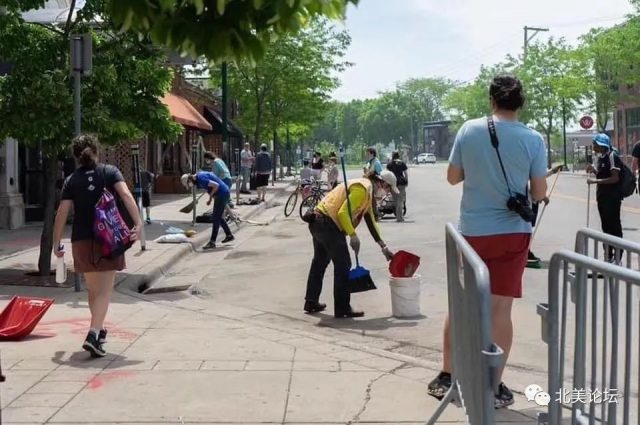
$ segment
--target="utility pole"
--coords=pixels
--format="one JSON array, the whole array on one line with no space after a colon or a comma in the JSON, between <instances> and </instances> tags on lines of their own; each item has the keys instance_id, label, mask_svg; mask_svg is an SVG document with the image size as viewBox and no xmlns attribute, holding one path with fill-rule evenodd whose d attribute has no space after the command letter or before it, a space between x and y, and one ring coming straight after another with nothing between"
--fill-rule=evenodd
<instances>
[{"instance_id":1,"label":"utility pole","mask_svg":"<svg viewBox=\"0 0 640 425\"><path fill-rule=\"evenodd\" d=\"M547 28L542 28L524 26L524 59L526 60L527 55L528 51L528 47L530 43L537 34L541 32L547 32L550 30ZM531 36L528 32L532 32Z\"/></svg>"},{"instance_id":2,"label":"utility pole","mask_svg":"<svg viewBox=\"0 0 640 425\"><path fill-rule=\"evenodd\" d=\"M227 150L226 154L229 168L232 166L232 148L229 140L228 127L228 67L227 62L223 62L221 68L222 109L222 127L223 149L226 145Z\"/></svg>"}]
</instances>

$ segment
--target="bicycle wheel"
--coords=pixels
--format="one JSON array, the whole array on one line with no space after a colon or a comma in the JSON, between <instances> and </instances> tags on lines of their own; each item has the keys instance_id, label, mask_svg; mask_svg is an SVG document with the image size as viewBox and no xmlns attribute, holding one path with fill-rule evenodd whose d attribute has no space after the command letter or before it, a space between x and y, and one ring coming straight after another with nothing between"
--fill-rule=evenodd
<instances>
[{"instance_id":1,"label":"bicycle wheel","mask_svg":"<svg viewBox=\"0 0 640 425\"><path fill-rule=\"evenodd\" d=\"M320 199L317 195L313 194L311 194L303 199L300 207L299 212L301 219L309 210L313 210L317 205L320 201Z\"/></svg>"},{"instance_id":2,"label":"bicycle wheel","mask_svg":"<svg viewBox=\"0 0 640 425\"><path fill-rule=\"evenodd\" d=\"M295 190L290 196L287 201L285 205L284 213L286 217L289 217L293 212L297 203L298 194L298 190Z\"/></svg>"}]
</instances>

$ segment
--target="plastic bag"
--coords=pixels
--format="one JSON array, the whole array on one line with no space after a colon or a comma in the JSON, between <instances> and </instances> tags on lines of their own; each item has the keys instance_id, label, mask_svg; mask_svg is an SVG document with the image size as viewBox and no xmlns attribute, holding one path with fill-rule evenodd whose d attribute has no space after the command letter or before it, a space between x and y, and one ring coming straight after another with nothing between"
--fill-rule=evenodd
<instances>
[{"instance_id":1,"label":"plastic bag","mask_svg":"<svg viewBox=\"0 0 640 425\"><path fill-rule=\"evenodd\" d=\"M189 238L184 234L166 234L154 240L154 242L159 243L186 243L190 242Z\"/></svg>"},{"instance_id":2,"label":"plastic bag","mask_svg":"<svg viewBox=\"0 0 640 425\"><path fill-rule=\"evenodd\" d=\"M184 230L176 227L171 226L166 229L165 233L170 234L184 234L185 232Z\"/></svg>"}]
</instances>

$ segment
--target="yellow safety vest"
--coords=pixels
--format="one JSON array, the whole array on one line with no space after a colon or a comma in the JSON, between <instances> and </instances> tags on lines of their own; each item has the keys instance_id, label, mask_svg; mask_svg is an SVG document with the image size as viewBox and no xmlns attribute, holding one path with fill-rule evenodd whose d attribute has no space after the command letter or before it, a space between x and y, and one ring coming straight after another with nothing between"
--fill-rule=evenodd
<instances>
[{"instance_id":1,"label":"yellow safety vest","mask_svg":"<svg viewBox=\"0 0 640 425\"><path fill-rule=\"evenodd\" d=\"M346 202L346 193L343 183L335 188L324 197L318 206L318 210L323 214L331 218L341 231L342 229L338 219L338 213L343 204ZM355 185L361 185L366 189L368 196L367 201L359 205L352 205L352 224L355 229L364 215L372 204L373 192L373 185L369 179L363 178L349 181L348 184L349 189Z\"/></svg>"}]
</instances>

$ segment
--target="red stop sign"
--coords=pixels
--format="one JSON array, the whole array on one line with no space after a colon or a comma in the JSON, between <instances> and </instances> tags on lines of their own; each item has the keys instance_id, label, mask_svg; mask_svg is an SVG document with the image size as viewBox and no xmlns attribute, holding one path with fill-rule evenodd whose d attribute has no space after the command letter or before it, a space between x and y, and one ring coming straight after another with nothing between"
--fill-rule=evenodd
<instances>
[{"instance_id":1,"label":"red stop sign","mask_svg":"<svg viewBox=\"0 0 640 425\"><path fill-rule=\"evenodd\" d=\"M580 126L584 129L590 129L592 128L594 124L594 119L589 116L585 116L580 119Z\"/></svg>"}]
</instances>

